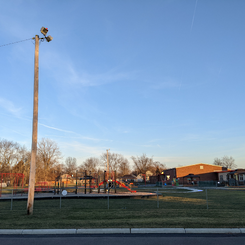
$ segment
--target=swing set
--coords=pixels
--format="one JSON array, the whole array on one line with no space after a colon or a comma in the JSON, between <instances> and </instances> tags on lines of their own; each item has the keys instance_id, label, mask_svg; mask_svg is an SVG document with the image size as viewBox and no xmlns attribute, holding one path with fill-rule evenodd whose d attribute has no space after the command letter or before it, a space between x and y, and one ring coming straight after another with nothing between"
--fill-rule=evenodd
<instances>
[{"instance_id":1,"label":"swing set","mask_svg":"<svg viewBox=\"0 0 245 245\"><path fill-rule=\"evenodd\" d=\"M4 183L9 184L7 183L11 184L11 181L13 184L13 193L16 193L18 186L21 186L23 190L24 183L24 179L25 175L21 173L0 173L0 178L1 176L0 183L0 197L1 197L3 185Z\"/></svg>"}]
</instances>

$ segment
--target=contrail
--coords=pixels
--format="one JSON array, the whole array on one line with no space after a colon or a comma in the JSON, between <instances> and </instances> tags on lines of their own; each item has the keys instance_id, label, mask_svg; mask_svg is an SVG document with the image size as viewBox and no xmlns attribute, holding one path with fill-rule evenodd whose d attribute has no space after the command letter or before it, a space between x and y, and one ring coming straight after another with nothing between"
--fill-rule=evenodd
<instances>
[{"instance_id":1,"label":"contrail","mask_svg":"<svg viewBox=\"0 0 245 245\"><path fill-rule=\"evenodd\" d=\"M89 137L83 136L75 132L61 129L53 127L40 123L38 123L38 124L48 128L63 132L70 133L80 136L78 138L86 139L88 140L97 141L101 139L97 139Z\"/></svg>"},{"instance_id":2,"label":"contrail","mask_svg":"<svg viewBox=\"0 0 245 245\"><path fill-rule=\"evenodd\" d=\"M198 0L196 0L194 11L192 21L191 28L191 32L193 27L195 17L196 9Z\"/></svg>"},{"instance_id":3,"label":"contrail","mask_svg":"<svg viewBox=\"0 0 245 245\"><path fill-rule=\"evenodd\" d=\"M39 123L38 124L48 128L50 128L58 131L70 133L74 133L74 132L61 129L49 126Z\"/></svg>"}]
</instances>

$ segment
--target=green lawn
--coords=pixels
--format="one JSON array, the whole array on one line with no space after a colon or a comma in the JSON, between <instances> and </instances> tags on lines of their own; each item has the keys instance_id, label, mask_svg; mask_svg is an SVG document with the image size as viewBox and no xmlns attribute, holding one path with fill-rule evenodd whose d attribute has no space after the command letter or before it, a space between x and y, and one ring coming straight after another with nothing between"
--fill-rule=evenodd
<instances>
[{"instance_id":1,"label":"green lawn","mask_svg":"<svg viewBox=\"0 0 245 245\"><path fill-rule=\"evenodd\" d=\"M208 209L207 211L206 192L192 192L186 193L180 192L176 193L174 188L174 193L163 193L159 198L159 207L158 209L157 197L145 198L129 198L110 199L110 207L109 211L107 198L93 199L62 199L62 207L60 210L60 203L59 199L47 200L35 200L34 207L34 213L31 217L26 215L26 201L13 200L13 210L10 212L10 201L4 201L0 199L0 229L21 229L28 228L36 229L47 228L51 229L56 228L123 228L128 227L132 228L149 227L182 227L186 228L225 227L245 227L245 191L229 190L208 190Z\"/></svg>"}]
</instances>

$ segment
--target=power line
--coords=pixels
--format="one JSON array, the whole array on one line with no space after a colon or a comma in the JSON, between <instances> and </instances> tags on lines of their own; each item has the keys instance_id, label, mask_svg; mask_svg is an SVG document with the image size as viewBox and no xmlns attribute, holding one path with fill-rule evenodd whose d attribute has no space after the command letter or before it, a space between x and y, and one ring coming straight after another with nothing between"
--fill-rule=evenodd
<instances>
[{"instance_id":1,"label":"power line","mask_svg":"<svg viewBox=\"0 0 245 245\"><path fill-rule=\"evenodd\" d=\"M27 39L19 41L6 44L2 45L0 45L0 47L1 47L14 44L26 41L33 39L35 38L30 38L28 39Z\"/></svg>"}]
</instances>

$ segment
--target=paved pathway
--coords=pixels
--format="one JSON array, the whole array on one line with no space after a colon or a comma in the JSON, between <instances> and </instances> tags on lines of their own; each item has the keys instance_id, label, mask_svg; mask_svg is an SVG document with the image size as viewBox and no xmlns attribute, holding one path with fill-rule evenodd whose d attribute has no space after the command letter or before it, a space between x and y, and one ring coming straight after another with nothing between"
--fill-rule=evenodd
<instances>
[{"instance_id":1,"label":"paved pathway","mask_svg":"<svg viewBox=\"0 0 245 245\"><path fill-rule=\"evenodd\" d=\"M86 193L88 194L80 193L76 194L72 193L71 194L69 193L65 196L59 195L55 195L52 193L35 193L35 199L39 199L56 198L64 197L67 198L75 198L73 197L82 198L95 198L108 197L108 194L106 193L95 193L91 192L93 193ZM118 193L109 193L109 197L111 198L118 197L133 197L142 196L146 197L151 196L156 196L157 194L153 192L138 192L134 193L126 192L120 192ZM11 194L2 194L2 197L1 195L0 200L7 199L7 200L14 199L27 199L28 195L26 194L17 194L12 196Z\"/></svg>"}]
</instances>

